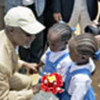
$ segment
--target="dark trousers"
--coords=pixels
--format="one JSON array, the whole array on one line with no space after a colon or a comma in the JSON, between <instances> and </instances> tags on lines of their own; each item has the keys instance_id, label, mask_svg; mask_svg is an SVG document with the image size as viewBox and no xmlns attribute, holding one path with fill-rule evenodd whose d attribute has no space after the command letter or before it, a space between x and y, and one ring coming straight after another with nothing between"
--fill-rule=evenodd
<instances>
[{"instance_id":1,"label":"dark trousers","mask_svg":"<svg viewBox=\"0 0 100 100\"><path fill-rule=\"evenodd\" d=\"M44 35L44 41L46 45L47 41L47 34L49 29L55 22L55 21L53 17L53 12L52 8L53 4L53 0L46 0L46 4L44 12L44 24L46 27Z\"/></svg>"}]
</instances>

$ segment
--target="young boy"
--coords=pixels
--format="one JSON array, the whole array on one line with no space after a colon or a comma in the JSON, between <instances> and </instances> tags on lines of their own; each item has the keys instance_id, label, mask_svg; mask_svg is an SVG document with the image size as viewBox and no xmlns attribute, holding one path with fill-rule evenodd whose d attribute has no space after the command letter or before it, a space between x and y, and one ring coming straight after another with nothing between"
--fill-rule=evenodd
<instances>
[{"instance_id":1,"label":"young boy","mask_svg":"<svg viewBox=\"0 0 100 100\"><path fill-rule=\"evenodd\" d=\"M90 77L91 75L91 73L89 67L91 67L89 63L89 57L93 57L94 56L96 51L97 51L97 43L94 37L90 34L84 34L71 38L71 40L69 42L69 48L70 56L73 62L69 67L67 72L65 86L66 91L63 93L62 98L61 100L95 100L95 98L92 86L91 85L92 81Z\"/></svg>"}]
</instances>

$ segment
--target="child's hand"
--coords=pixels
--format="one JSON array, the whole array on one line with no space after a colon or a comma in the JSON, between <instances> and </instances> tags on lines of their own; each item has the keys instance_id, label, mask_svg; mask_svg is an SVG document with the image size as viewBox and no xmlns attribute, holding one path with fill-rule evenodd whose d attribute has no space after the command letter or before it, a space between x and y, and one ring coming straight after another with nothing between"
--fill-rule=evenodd
<instances>
[{"instance_id":1,"label":"child's hand","mask_svg":"<svg viewBox=\"0 0 100 100\"><path fill-rule=\"evenodd\" d=\"M41 89L41 85L39 84L35 84L37 85L32 86L32 90L34 94L39 92Z\"/></svg>"},{"instance_id":2,"label":"child's hand","mask_svg":"<svg viewBox=\"0 0 100 100\"><path fill-rule=\"evenodd\" d=\"M26 68L30 69L34 72L38 72L38 64L36 63L31 63L25 62L24 65Z\"/></svg>"}]
</instances>

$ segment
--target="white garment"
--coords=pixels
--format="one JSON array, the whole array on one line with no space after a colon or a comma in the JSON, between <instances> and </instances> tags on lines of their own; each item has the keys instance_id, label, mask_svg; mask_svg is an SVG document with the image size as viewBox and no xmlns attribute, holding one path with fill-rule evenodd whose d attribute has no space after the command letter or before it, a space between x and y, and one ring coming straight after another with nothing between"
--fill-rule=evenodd
<instances>
[{"instance_id":1,"label":"white garment","mask_svg":"<svg viewBox=\"0 0 100 100\"><path fill-rule=\"evenodd\" d=\"M87 66L83 66L86 68L89 70L90 70L91 73L94 72L94 71L96 67L93 60L91 59L93 58L89 58L89 63L85 65ZM76 67L78 68L74 67L72 70L73 72L74 68L77 69L83 69L83 67L79 68L81 67Z\"/></svg>"},{"instance_id":2,"label":"white garment","mask_svg":"<svg viewBox=\"0 0 100 100\"><path fill-rule=\"evenodd\" d=\"M71 56L68 56L61 61L59 63L57 66L57 71L61 76L62 74L63 80L64 81L65 81L66 75L67 70L69 66L72 62L71 58L69 57ZM54 62L67 52L68 52L68 45L67 48L65 50L56 52L52 52L49 47L46 52L45 52L41 58L41 60L45 65L46 57L46 53L50 51L51 53L49 59L49 61ZM90 58L89 57L89 62L88 66L85 66L90 70L91 74L95 69L95 65L92 59Z\"/></svg>"},{"instance_id":3,"label":"white garment","mask_svg":"<svg viewBox=\"0 0 100 100\"><path fill-rule=\"evenodd\" d=\"M92 81L88 75L84 74L77 74L73 76L70 82L68 93L71 95L71 100L83 100L83 99L91 85ZM88 64L80 66L73 64L73 68L72 66L70 72L74 71L78 69L82 69L86 68L89 69L90 65L91 64Z\"/></svg>"},{"instance_id":4,"label":"white garment","mask_svg":"<svg viewBox=\"0 0 100 100\"><path fill-rule=\"evenodd\" d=\"M66 57L62 60L61 60L57 66L57 74L58 72L61 76L62 74L63 80L64 81L65 81L66 73L67 70L69 65L70 65L72 61L71 60L69 56ZM49 50L51 52L49 57L49 61L54 62L67 52L68 52L68 49L62 50L64 51L52 52L48 47L48 49L44 54L41 59L41 60L45 65L46 58L46 54Z\"/></svg>"}]
</instances>

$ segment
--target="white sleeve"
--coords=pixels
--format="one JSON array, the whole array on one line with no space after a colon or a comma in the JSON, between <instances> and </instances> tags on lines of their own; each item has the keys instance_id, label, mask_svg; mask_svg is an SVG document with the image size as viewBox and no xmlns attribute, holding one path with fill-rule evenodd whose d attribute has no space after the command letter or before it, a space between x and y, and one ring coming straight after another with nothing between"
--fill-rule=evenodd
<instances>
[{"instance_id":1,"label":"white sleeve","mask_svg":"<svg viewBox=\"0 0 100 100\"><path fill-rule=\"evenodd\" d=\"M71 100L83 100L83 99L91 85L91 80L87 75L79 74L77 75L75 75L72 79L70 84L69 89L68 91L71 96Z\"/></svg>"}]
</instances>

